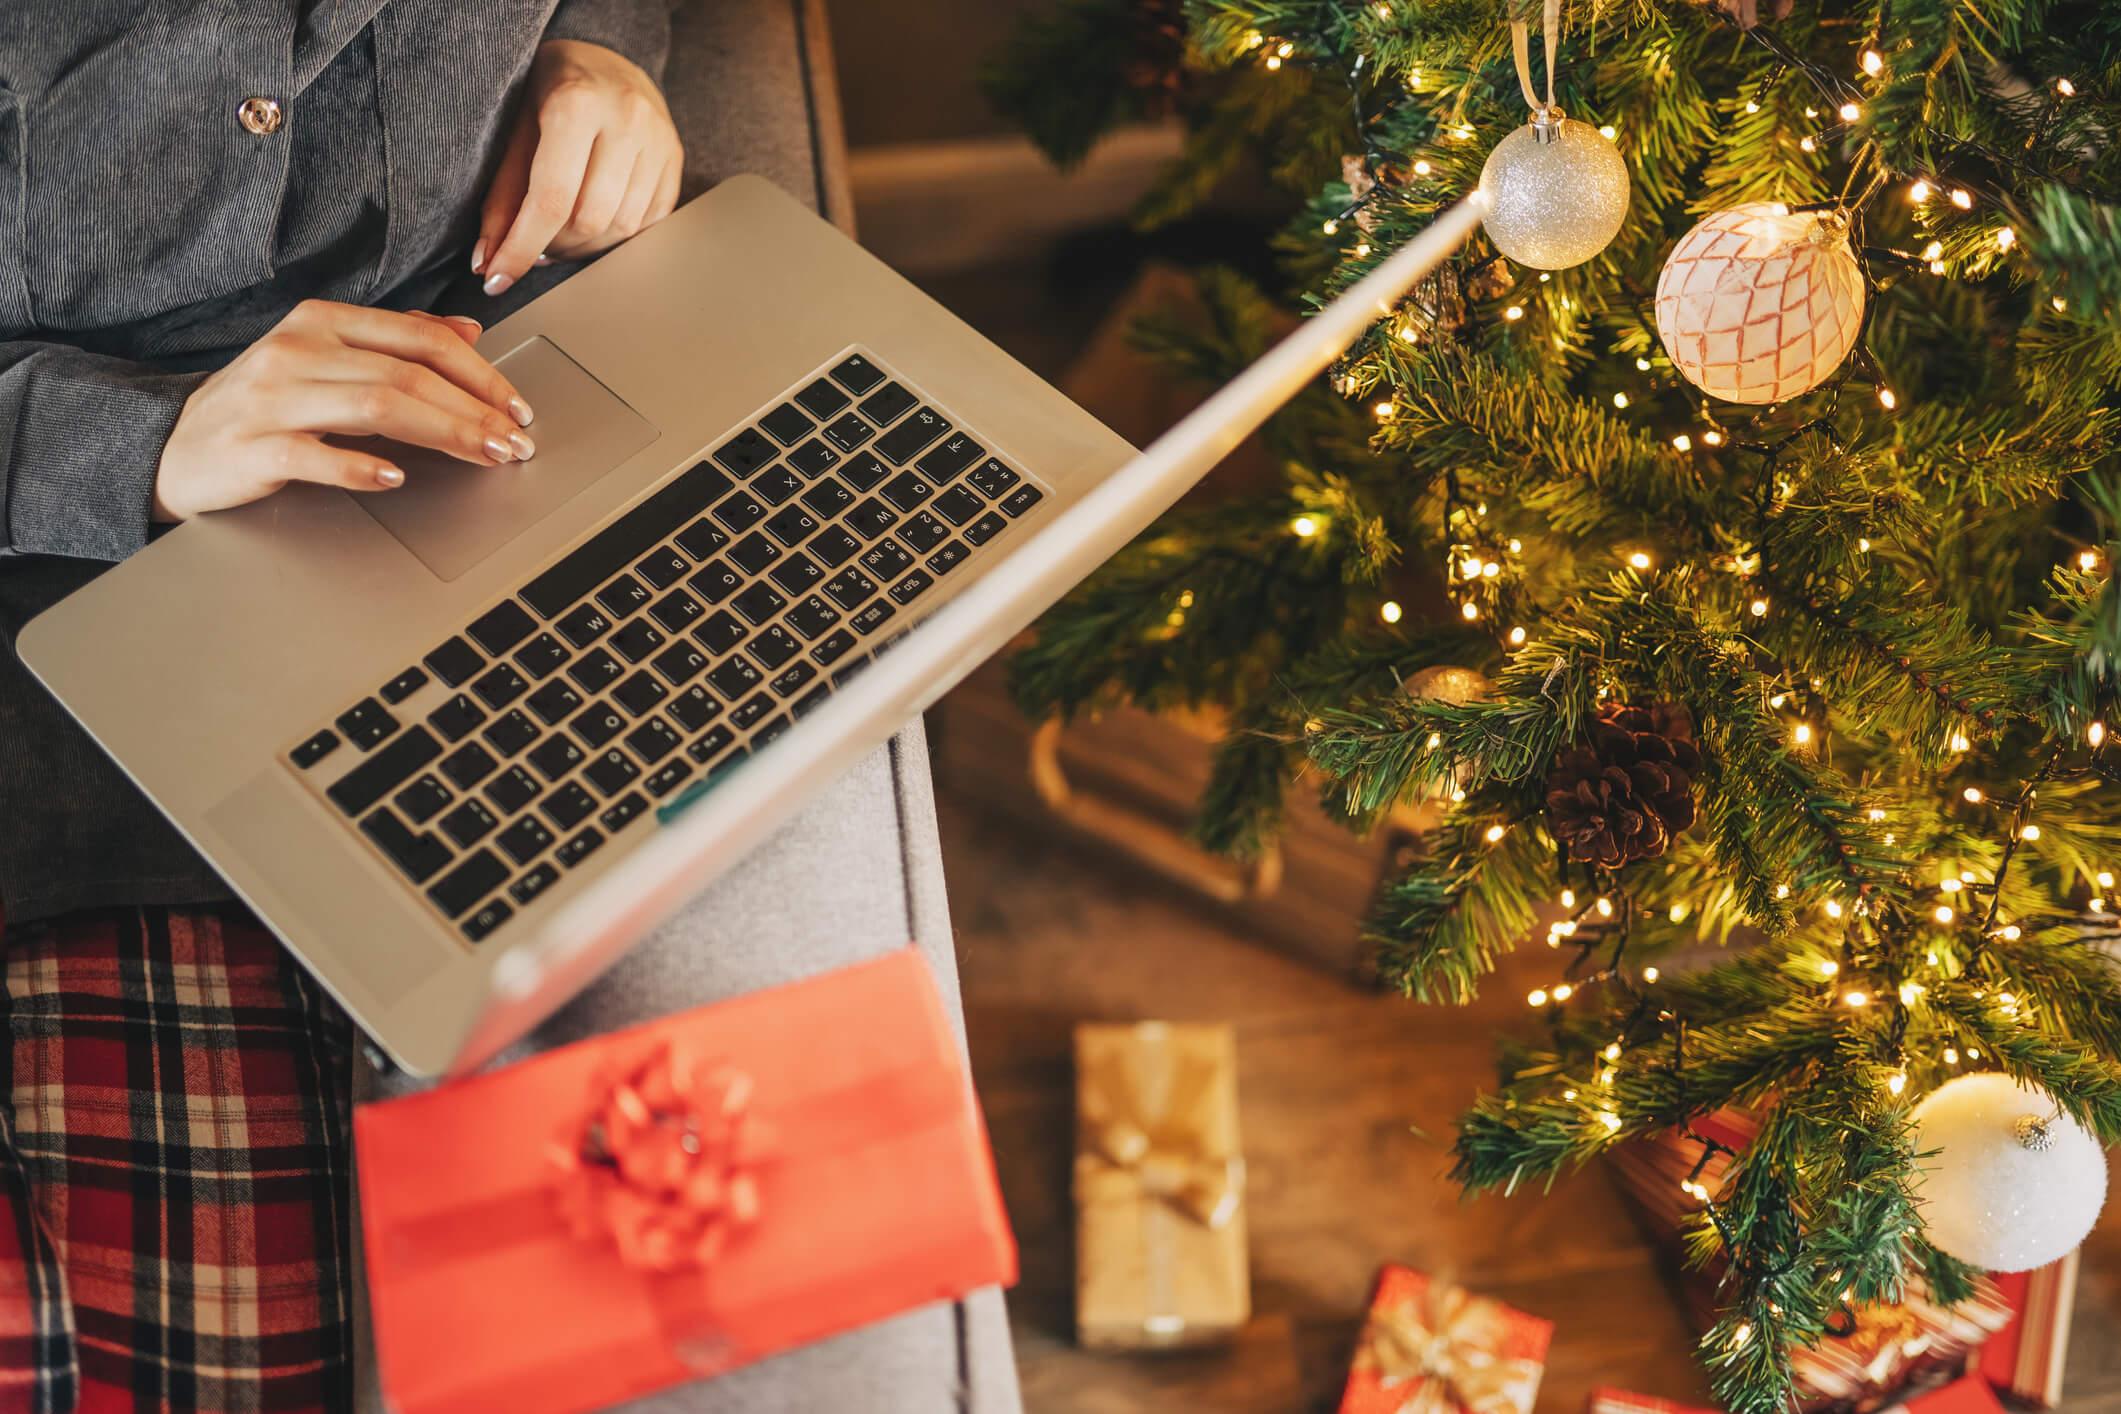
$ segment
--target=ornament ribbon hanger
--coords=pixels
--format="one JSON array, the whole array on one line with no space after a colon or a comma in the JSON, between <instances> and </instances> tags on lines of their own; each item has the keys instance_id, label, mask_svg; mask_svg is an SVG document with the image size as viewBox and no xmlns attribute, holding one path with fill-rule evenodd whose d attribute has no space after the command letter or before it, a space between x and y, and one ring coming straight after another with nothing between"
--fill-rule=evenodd
<instances>
[{"instance_id":1,"label":"ornament ribbon hanger","mask_svg":"<svg viewBox=\"0 0 2121 1414\"><path fill-rule=\"evenodd\" d=\"M1532 111L1532 121L1541 143L1554 142L1563 115L1554 98L1556 61L1561 26L1562 0L1542 0L1543 37L1546 78L1546 95L1543 102L1534 87L1529 48L1530 28L1527 18L1513 18L1510 23L1516 71L1524 98Z\"/></svg>"}]
</instances>

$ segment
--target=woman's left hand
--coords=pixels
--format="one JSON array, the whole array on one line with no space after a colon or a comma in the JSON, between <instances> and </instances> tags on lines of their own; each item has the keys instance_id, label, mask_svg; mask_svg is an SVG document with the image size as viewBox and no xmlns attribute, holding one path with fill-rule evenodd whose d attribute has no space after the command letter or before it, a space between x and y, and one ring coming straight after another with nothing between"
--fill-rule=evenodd
<instances>
[{"instance_id":1,"label":"woman's left hand","mask_svg":"<svg viewBox=\"0 0 2121 1414\"><path fill-rule=\"evenodd\" d=\"M488 295L502 294L543 255L574 259L612 247L667 216L677 203L683 151L665 100L651 76L624 56L598 45L572 40L550 40L540 44L502 163L484 203L480 236L471 259Z\"/></svg>"}]
</instances>

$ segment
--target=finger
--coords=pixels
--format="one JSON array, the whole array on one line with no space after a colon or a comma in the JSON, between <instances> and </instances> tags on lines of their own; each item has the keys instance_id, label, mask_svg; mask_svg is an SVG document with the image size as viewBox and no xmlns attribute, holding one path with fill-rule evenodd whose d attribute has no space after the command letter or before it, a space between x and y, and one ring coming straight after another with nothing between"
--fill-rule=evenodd
<instances>
[{"instance_id":1,"label":"finger","mask_svg":"<svg viewBox=\"0 0 2121 1414\"><path fill-rule=\"evenodd\" d=\"M673 154L667 161L648 210L643 227L655 224L668 217L677 205L683 178L682 154Z\"/></svg>"},{"instance_id":2,"label":"finger","mask_svg":"<svg viewBox=\"0 0 2121 1414\"><path fill-rule=\"evenodd\" d=\"M511 420L497 413L488 405L424 365L364 349L342 346L330 355L317 359L305 373L310 380L331 383L365 383L393 388L431 406L450 417L477 428L481 445L506 447L510 453L500 460L522 459L534 452L534 445Z\"/></svg>"},{"instance_id":3,"label":"finger","mask_svg":"<svg viewBox=\"0 0 2121 1414\"><path fill-rule=\"evenodd\" d=\"M497 249L521 208L528 185L532 159L536 143L536 125L534 115L526 111L518 120L482 206L480 231L472 252L471 267L474 274L485 276L491 253Z\"/></svg>"},{"instance_id":4,"label":"finger","mask_svg":"<svg viewBox=\"0 0 2121 1414\"><path fill-rule=\"evenodd\" d=\"M483 325L474 317L459 315L436 315L426 311L406 311L414 318L435 321L463 339L466 344L474 347L483 332Z\"/></svg>"},{"instance_id":5,"label":"finger","mask_svg":"<svg viewBox=\"0 0 2121 1414\"><path fill-rule=\"evenodd\" d=\"M360 492L388 491L404 484L404 472L390 461L367 451L333 446L307 435L289 435L274 449L277 457L276 471L280 482L302 481Z\"/></svg>"},{"instance_id":6,"label":"finger","mask_svg":"<svg viewBox=\"0 0 2121 1414\"><path fill-rule=\"evenodd\" d=\"M611 229L623 238L638 233L648 222L648 212L657 194L661 180L663 164L652 159L644 152L633 168L626 193L614 217Z\"/></svg>"},{"instance_id":7,"label":"finger","mask_svg":"<svg viewBox=\"0 0 2121 1414\"><path fill-rule=\"evenodd\" d=\"M489 263L484 288L488 295L500 295L522 277L573 215L596 134L591 122L564 119L542 126L530 168L527 188L517 213Z\"/></svg>"},{"instance_id":8,"label":"finger","mask_svg":"<svg viewBox=\"0 0 2121 1414\"><path fill-rule=\"evenodd\" d=\"M535 451L519 431L511 435L530 450L519 452L512 440L495 435L485 421L458 418L417 397L384 383L348 381L314 381L294 384L278 391L276 412L289 431L350 436L377 436L437 451L475 465L497 465L526 457Z\"/></svg>"},{"instance_id":9,"label":"finger","mask_svg":"<svg viewBox=\"0 0 2121 1414\"><path fill-rule=\"evenodd\" d=\"M425 365L489 405L510 415L519 425L528 426L534 413L511 382L492 364L443 327L442 321L418 318L392 311L347 305L331 327L342 343Z\"/></svg>"},{"instance_id":10,"label":"finger","mask_svg":"<svg viewBox=\"0 0 2121 1414\"><path fill-rule=\"evenodd\" d=\"M596 139L571 218L550 248L562 256L604 247L630 232L614 230L619 211L629 191L641 151L639 143L606 133Z\"/></svg>"}]
</instances>

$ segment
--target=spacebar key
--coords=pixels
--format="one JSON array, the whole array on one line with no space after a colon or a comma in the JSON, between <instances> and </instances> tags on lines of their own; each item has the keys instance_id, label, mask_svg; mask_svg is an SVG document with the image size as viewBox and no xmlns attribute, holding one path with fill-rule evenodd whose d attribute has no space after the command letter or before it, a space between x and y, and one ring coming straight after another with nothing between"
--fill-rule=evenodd
<instances>
[{"instance_id":1,"label":"spacebar key","mask_svg":"<svg viewBox=\"0 0 2121 1414\"><path fill-rule=\"evenodd\" d=\"M667 484L556 563L521 590L521 597L545 619L553 619L602 585L719 498L734 482L711 462L703 461Z\"/></svg>"},{"instance_id":2,"label":"spacebar key","mask_svg":"<svg viewBox=\"0 0 2121 1414\"><path fill-rule=\"evenodd\" d=\"M359 816L440 754L441 748L436 738L424 726L414 726L329 787L327 794L335 805L350 816Z\"/></svg>"}]
</instances>

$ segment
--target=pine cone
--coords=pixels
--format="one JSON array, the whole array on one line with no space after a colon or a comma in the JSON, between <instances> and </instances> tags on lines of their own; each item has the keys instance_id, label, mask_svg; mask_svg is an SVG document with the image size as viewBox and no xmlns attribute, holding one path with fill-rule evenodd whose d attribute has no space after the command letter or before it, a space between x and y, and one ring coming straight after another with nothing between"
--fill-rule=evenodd
<instances>
[{"instance_id":1,"label":"pine cone","mask_svg":"<svg viewBox=\"0 0 2121 1414\"><path fill-rule=\"evenodd\" d=\"M1679 704L1605 706L1587 743L1561 752L1548 776L1545 813L1548 828L1572 860L1610 867L1662 855L1674 837L1692 825L1696 812L1692 785L1701 765L1689 712Z\"/></svg>"}]
</instances>

